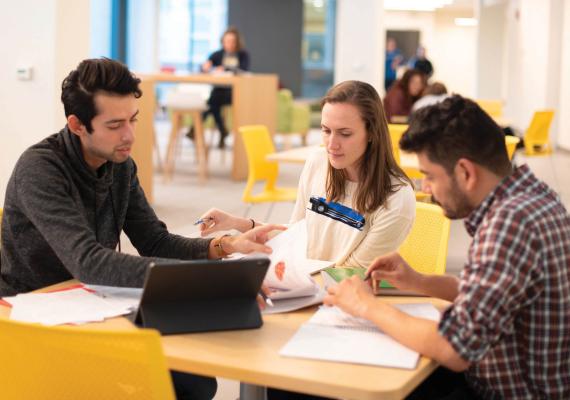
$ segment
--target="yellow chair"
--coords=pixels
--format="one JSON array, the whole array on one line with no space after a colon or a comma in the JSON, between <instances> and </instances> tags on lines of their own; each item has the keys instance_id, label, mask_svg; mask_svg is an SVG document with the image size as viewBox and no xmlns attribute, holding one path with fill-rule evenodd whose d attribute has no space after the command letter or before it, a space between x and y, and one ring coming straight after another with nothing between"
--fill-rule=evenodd
<instances>
[{"instance_id":1,"label":"yellow chair","mask_svg":"<svg viewBox=\"0 0 570 400\"><path fill-rule=\"evenodd\" d=\"M506 135L505 138L507 153L510 160L512 160L513 159L516 148L521 139L515 136Z\"/></svg>"},{"instance_id":2,"label":"yellow chair","mask_svg":"<svg viewBox=\"0 0 570 400\"><path fill-rule=\"evenodd\" d=\"M549 138L549 132L554 114L553 110L536 111L532 120L524 135L525 155L546 155L552 153L552 147Z\"/></svg>"},{"instance_id":3,"label":"yellow chair","mask_svg":"<svg viewBox=\"0 0 570 400\"><path fill-rule=\"evenodd\" d=\"M146 329L127 331L98 330L75 327L49 327L18 322L0 318L0 389L2 399L57 399L66 400L115 399L158 400L175 398L173 386L162 349L158 332Z\"/></svg>"},{"instance_id":4,"label":"yellow chair","mask_svg":"<svg viewBox=\"0 0 570 400\"><path fill-rule=\"evenodd\" d=\"M394 157L397 163L401 166L401 158L400 154L399 143L400 139L404 132L408 129L408 125L402 124L388 124L388 129L392 146ZM402 167L403 170L410 179L415 180L419 180L423 179L423 174L416 168ZM416 200L421 201L426 201L431 196L425 193L420 190L415 191Z\"/></svg>"},{"instance_id":5,"label":"yellow chair","mask_svg":"<svg viewBox=\"0 0 570 400\"><path fill-rule=\"evenodd\" d=\"M441 208L437 205L420 202L416 202L416 218L410 233L398 251L403 258L416 270L425 274L445 274L447 253L450 229L450 220L446 218Z\"/></svg>"},{"instance_id":6,"label":"yellow chair","mask_svg":"<svg viewBox=\"0 0 570 400\"><path fill-rule=\"evenodd\" d=\"M252 125L239 128L239 132L243 139L247 156L248 164L248 178L246 186L243 193L242 200L249 205L244 214L247 216L252 205L260 203L271 203L266 219L268 220L275 202L280 202L295 201L297 194L297 188L280 188L276 186L279 170L278 163L266 160L267 155L276 151L271 137L267 127L260 125ZM265 181L265 185L262 191L256 194L253 193L254 185L261 181Z\"/></svg>"},{"instance_id":7,"label":"yellow chair","mask_svg":"<svg viewBox=\"0 0 570 400\"><path fill-rule=\"evenodd\" d=\"M503 104L502 100L488 99L476 99L475 102L489 115L494 118L498 117L502 117L503 113Z\"/></svg>"}]
</instances>

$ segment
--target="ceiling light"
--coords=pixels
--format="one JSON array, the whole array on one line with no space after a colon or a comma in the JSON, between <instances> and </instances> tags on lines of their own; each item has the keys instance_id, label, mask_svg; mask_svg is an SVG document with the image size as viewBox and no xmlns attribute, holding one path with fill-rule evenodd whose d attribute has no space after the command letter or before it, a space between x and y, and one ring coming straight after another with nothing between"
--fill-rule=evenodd
<instances>
[{"instance_id":1,"label":"ceiling light","mask_svg":"<svg viewBox=\"0 0 570 400\"><path fill-rule=\"evenodd\" d=\"M384 7L386 10L409 11L434 11L437 9L453 3L453 0L384 0Z\"/></svg>"}]
</instances>

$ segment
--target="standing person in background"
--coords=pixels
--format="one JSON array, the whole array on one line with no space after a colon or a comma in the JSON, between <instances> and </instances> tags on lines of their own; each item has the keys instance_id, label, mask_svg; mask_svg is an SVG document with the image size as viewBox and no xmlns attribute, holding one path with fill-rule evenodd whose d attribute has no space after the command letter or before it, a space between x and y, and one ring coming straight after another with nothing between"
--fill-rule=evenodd
<instances>
[{"instance_id":1,"label":"standing person in background","mask_svg":"<svg viewBox=\"0 0 570 400\"><path fill-rule=\"evenodd\" d=\"M392 84L396 79L396 75L397 67L403 63L403 57L400 50L397 47L397 43L394 38L388 37L386 46L385 67L385 90L388 90Z\"/></svg>"},{"instance_id":2,"label":"standing person in background","mask_svg":"<svg viewBox=\"0 0 570 400\"><path fill-rule=\"evenodd\" d=\"M243 40L238 30L234 27L230 27L223 33L221 41L222 45L222 49L215 51L201 67L202 71L206 73L230 71L236 73L239 71L247 71L250 67L250 60L249 53L245 50ZM203 113L202 118L205 119L210 113L212 114L220 134L219 148L225 148L225 138L229 135L220 111L223 106L232 104L232 89L224 87L214 87L207 102L209 108ZM193 140L193 126L188 135Z\"/></svg>"},{"instance_id":3,"label":"standing person in background","mask_svg":"<svg viewBox=\"0 0 570 400\"><path fill-rule=\"evenodd\" d=\"M411 58L408 64L410 68L419 70L425 74L427 79L431 78L433 74L434 69L432 63L426 57L426 48L420 45L417 49L415 57Z\"/></svg>"},{"instance_id":4,"label":"standing person in background","mask_svg":"<svg viewBox=\"0 0 570 400\"><path fill-rule=\"evenodd\" d=\"M425 86L425 75L421 72L414 69L406 71L401 79L397 81L388 91L384 100L384 107L386 116L389 123L402 122L406 122L409 115L412 109L413 104L420 98ZM402 121L398 120L396 117L401 117Z\"/></svg>"}]
</instances>

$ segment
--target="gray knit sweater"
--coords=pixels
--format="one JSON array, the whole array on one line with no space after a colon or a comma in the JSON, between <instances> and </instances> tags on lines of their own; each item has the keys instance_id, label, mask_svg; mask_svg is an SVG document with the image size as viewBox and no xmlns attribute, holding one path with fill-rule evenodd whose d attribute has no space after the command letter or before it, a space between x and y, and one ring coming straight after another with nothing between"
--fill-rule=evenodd
<instances>
[{"instance_id":1,"label":"gray knit sweater","mask_svg":"<svg viewBox=\"0 0 570 400\"><path fill-rule=\"evenodd\" d=\"M0 296L11 295L36 289L73 278L85 283L131 287L142 287L148 263L159 258L191 259L206 258L210 239L190 239L169 233L164 223L159 220L147 201L138 180L136 166L132 158L121 164L106 162L95 174L85 163L78 138L66 128L26 150L17 162L7 187L2 224L0 279ZM142 257L115 252L120 233L123 229Z\"/></svg>"}]
</instances>

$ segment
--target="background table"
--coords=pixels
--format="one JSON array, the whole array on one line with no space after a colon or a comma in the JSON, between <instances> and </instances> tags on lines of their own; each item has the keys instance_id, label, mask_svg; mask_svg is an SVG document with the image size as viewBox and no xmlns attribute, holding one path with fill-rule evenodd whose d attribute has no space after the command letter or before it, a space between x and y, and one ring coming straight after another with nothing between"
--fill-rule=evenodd
<instances>
[{"instance_id":1,"label":"background table","mask_svg":"<svg viewBox=\"0 0 570 400\"><path fill-rule=\"evenodd\" d=\"M201 74L180 75L170 74L155 74L149 75L137 74L142 79L141 86L143 93L140 103L139 121L136 132L137 136L132 152L133 159L137 162L139 180L150 202L153 198L152 193L153 161L152 154L154 143L154 119L156 107L155 84L159 82L184 83L198 83L227 86L232 88L232 99L233 121L232 132L234 136L233 156L231 177L236 180L241 180L247 178L247 162L244 145L240 137L237 133L240 126L255 124L262 124L267 126L270 132L274 133L276 128L278 76L274 74L251 74L229 75Z\"/></svg>"}]
</instances>

